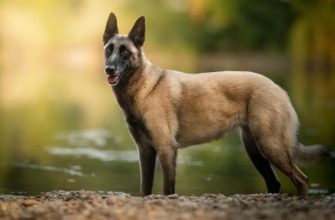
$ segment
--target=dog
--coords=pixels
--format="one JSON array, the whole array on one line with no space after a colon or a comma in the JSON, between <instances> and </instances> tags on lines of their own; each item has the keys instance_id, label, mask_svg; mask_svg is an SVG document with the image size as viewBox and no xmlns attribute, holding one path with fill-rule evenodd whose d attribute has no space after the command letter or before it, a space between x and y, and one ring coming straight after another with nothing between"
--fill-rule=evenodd
<instances>
[{"instance_id":1,"label":"dog","mask_svg":"<svg viewBox=\"0 0 335 220\"><path fill-rule=\"evenodd\" d=\"M308 180L306 176L296 165L300 162L309 162L319 159L328 153L327 149L321 145L304 146L298 142L296 135L299 122L295 111L286 92L272 81L264 76L253 72L231 71L212 72L195 74L189 74L176 71L163 69L151 63L146 57L142 49L145 39L145 20L143 16L138 18L128 35L119 34L115 13L110 13L103 35L105 67L108 82L111 86L118 102L124 113L129 130L138 148L140 162L141 182L141 194L144 196L152 193L153 181L156 157L158 157L162 168L164 195L175 194L176 161L178 149L192 145L204 143L221 137L228 131L239 126L241 133L241 137L247 153L256 168L263 177L269 193L279 193L281 185L272 169L271 163L291 179L297 190L298 195L306 197L308 190Z\"/></svg>"}]
</instances>

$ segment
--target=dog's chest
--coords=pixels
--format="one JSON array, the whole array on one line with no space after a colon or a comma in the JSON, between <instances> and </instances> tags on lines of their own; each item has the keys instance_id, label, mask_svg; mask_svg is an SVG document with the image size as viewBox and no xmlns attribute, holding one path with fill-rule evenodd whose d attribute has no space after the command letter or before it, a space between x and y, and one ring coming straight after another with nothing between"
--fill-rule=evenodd
<instances>
[{"instance_id":1,"label":"dog's chest","mask_svg":"<svg viewBox=\"0 0 335 220\"><path fill-rule=\"evenodd\" d=\"M141 114L140 113L140 108L139 104L134 97L128 95L122 94L116 94L117 99L119 104L123 111L128 127L130 131L134 137L136 139L145 137L146 138L150 138L150 134L146 126L143 118Z\"/></svg>"}]
</instances>

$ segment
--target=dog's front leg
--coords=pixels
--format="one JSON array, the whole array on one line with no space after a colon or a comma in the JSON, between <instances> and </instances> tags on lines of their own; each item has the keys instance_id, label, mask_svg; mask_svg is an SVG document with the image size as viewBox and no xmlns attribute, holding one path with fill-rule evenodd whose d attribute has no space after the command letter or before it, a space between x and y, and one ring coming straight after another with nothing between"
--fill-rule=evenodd
<instances>
[{"instance_id":1,"label":"dog's front leg","mask_svg":"<svg viewBox=\"0 0 335 220\"><path fill-rule=\"evenodd\" d=\"M175 134L178 127L175 117L171 112L166 112L167 107L162 108L162 105L158 106L152 106L150 109L145 116L146 125L148 129L152 143L157 152L160 162L162 170L163 178L163 182L164 194L166 195L175 194L176 165L178 144L175 138ZM160 115L164 115L167 117L160 117Z\"/></svg>"},{"instance_id":2,"label":"dog's front leg","mask_svg":"<svg viewBox=\"0 0 335 220\"><path fill-rule=\"evenodd\" d=\"M156 156L156 149L152 147L152 142L149 134L145 126L141 121L137 120L133 117L128 116L127 121L130 131L137 145L139 154L140 163L141 185L141 195L144 196L152 194L152 190L154 175Z\"/></svg>"},{"instance_id":3,"label":"dog's front leg","mask_svg":"<svg viewBox=\"0 0 335 220\"><path fill-rule=\"evenodd\" d=\"M176 164L177 150L174 148L169 146L158 150L158 154L162 169L163 173L163 179L164 195L168 195L176 193L175 192L175 186L176 168Z\"/></svg>"},{"instance_id":4,"label":"dog's front leg","mask_svg":"<svg viewBox=\"0 0 335 220\"><path fill-rule=\"evenodd\" d=\"M139 146L140 167L141 171L141 192L142 196L150 195L152 192L154 174L156 157L156 151L153 147L149 146Z\"/></svg>"}]
</instances>

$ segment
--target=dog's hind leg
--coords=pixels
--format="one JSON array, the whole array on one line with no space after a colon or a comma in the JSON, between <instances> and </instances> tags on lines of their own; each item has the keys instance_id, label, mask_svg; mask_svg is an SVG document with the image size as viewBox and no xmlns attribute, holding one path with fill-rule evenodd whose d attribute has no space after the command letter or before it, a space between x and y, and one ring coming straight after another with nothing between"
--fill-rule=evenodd
<instances>
[{"instance_id":1,"label":"dog's hind leg","mask_svg":"<svg viewBox=\"0 0 335 220\"><path fill-rule=\"evenodd\" d=\"M262 154L258 148L257 144L249 129L245 127L241 129L241 137L247 153L249 156L252 162L256 168L263 177L266 183L267 189L269 193L279 193L280 187L281 185L271 167L269 162Z\"/></svg>"},{"instance_id":2,"label":"dog's hind leg","mask_svg":"<svg viewBox=\"0 0 335 220\"><path fill-rule=\"evenodd\" d=\"M291 179L295 186L299 195L305 197L303 196L307 196L308 186L308 180L306 176L294 165L289 153L286 149L289 147L284 145L286 144L271 138L265 138L267 140L262 140L259 145L262 152L269 161L280 170L284 173Z\"/></svg>"},{"instance_id":3,"label":"dog's hind leg","mask_svg":"<svg viewBox=\"0 0 335 220\"><path fill-rule=\"evenodd\" d=\"M308 188L309 188L308 181L308 177L295 165L294 164L294 169L295 175L296 175L298 179L299 177L299 183L297 183L301 185L301 187L297 188L298 190L298 194L302 196L307 196Z\"/></svg>"}]
</instances>

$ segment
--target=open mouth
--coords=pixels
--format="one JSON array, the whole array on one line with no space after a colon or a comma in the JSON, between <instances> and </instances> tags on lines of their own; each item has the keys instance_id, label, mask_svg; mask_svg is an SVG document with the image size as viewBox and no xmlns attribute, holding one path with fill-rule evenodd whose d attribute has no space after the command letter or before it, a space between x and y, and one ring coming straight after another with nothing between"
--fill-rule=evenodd
<instances>
[{"instance_id":1,"label":"open mouth","mask_svg":"<svg viewBox=\"0 0 335 220\"><path fill-rule=\"evenodd\" d=\"M108 75L107 80L109 84L113 86L117 84L119 77L116 75Z\"/></svg>"}]
</instances>

